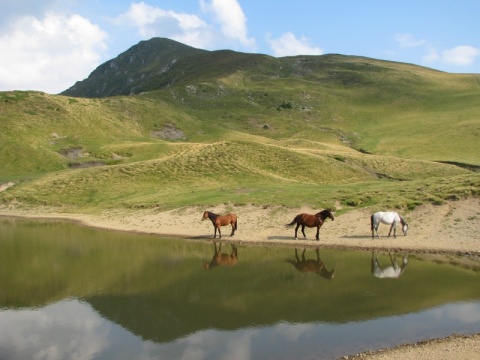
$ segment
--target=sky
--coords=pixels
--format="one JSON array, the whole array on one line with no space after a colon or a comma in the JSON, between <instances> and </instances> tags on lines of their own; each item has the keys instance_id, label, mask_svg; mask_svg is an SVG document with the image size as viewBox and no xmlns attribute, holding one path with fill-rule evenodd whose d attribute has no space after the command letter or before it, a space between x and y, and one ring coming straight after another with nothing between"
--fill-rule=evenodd
<instances>
[{"instance_id":1,"label":"sky","mask_svg":"<svg viewBox=\"0 0 480 360\"><path fill-rule=\"evenodd\" d=\"M410 63L448 72L480 74L480 0L222 0L0 0L0 91L19 90L34 90L57 94L84 79L99 65L117 56L139 42L156 37L169 38L197 48L208 50L228 49L249 53L260 53L278 57L297 55L319 55L332 53L363 56L379 59Z\"/></svg>"}]
</instances>

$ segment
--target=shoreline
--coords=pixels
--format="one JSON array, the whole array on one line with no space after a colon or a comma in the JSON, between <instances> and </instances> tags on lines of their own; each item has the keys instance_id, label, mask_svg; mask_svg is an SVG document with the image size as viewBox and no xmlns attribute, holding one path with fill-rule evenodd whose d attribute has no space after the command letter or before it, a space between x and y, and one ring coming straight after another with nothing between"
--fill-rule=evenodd
<instances>
[{"instance_id":1,"label":"shoreline","mask_svg":"<svg viewBox=\"0 0 480 360\"><path fill-rule=\"evenodd\" d=\"M375 360L387 359L390 360L420 360L443 359L475 359L480 353L480 332L473 334L453 334L444 338L433 338L418 342L402 344L389 348L383 348L341 357L341 359L350 360L366 359Z\"/></svg>"},{"instance_id":2,"label":"shoreline","mask_svg":"<svg viewBox=\"0 0 480 360\"><path fill-rule=\"evenodd\" d=\"M480 250L476 251L461 249L445 249L437 248L400 246L394 247L384 246L380 244L362 245L349 245L311 240L304 240L300 239L294 240L287 239L279 240L253 240L227 236L223 236L221 239L206 235L200 235L196 236L174 233L170 233L150 232L138 230L127 230L95 224L91 224L87 221L75 217L77 216L56 216L17 214L13 215L0 212L0 218L36 219L40 220L65 221L73 222L83 226L100 229L108 231L129 232L141 235L155 236L161 238L176 238L184 240L202 240L210 242L220 242L228 244L259 246L299 247L309 248L320 248L338 250L402 252L407 252L428 254L453 255L463 256L470 255L476 255L480 256ZM383 238L372 240L373 241L381 240Z\"/></svg>"},{"instance_id":3,"label":"shoreline","mask_svg":"<svg viewBox=\"0 0 480 360\"><path fill-rule=\"evenodd\" d=\"M480 198L469 198L462 200L448 202L442 205L422 205L410 213L402 214L410 224L408 234L404 237L399 228L397 237L387 237L389 226L381 224L379 230L380 238L372 239L370 227L370 213L375 210L363 209L354 209L335 217L334 221L327 219L320 230L320 241L314 240L315 228L306 228L307 239L294 240L294 226L288 228L284 225L301 212L314 213L318 210L305 207L294 209L281 207L239 206L232 210L238 216L238 230L234 236L230 237L230 226L222 227L222 242L251 245L320 247L337 249L403 251L427 253L466 255L480 255ZM12 207L0 206L0 216L74 221L86 226L113 231L123 231L154 236L187 239L201 239L213 242L213 226L209 220L204 221L200 220L203 209L197 206L166 211L151 209L134 211L114 209L105 211L100 214L69 213L50 208L36 208L24 209ZM221 205L208 210L221 214L228 212L231 206Z\"/></svg>"}]
</instances>

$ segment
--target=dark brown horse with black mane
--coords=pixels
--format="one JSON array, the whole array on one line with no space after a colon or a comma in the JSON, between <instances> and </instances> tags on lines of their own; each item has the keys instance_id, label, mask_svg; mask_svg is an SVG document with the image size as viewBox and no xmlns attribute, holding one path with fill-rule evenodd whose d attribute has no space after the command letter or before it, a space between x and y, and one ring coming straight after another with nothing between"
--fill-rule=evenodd
<instances>
[{"instance_id":1,"label":"dark brown horse with black mane","mask_svg":"<svg viewBox=\"0 0 480 360\"><path fill-rule=\"evenodd\" d=\"M214 238L216 238L217 229L219 234L219 238L222 238L220 227L225 226L230 224L232 227L232 231L230 235L232 237L237 229L237 216L233 213L229 213L225 215L220 215L207 211L205 211L201 220L210 219L214 227Z\"/></svg>"},{"instance_id":2,"label":"dark brown horse with black mane","mask_svg":"<svg viewBox=\"0 0 480 360\"><path fill-rule=\"evenodd\" d=\"M335 269L333 268L330 270L327 269L324 264L320 257L319 248L315 249L316 253L316 259L306 259L305 253L307 252L305 248L302 253L301 260L295 247L295 257L296 261L286 260L290 263L295 266L297 270L303 273L313 273L317 274L326 279L330 280L334 278L335 273Z\"/></svg>"},{"instance_id":3,"label":"dark brown horse with black mane","mask_svg":"<svg viewBox=\"0 0 480 360\"><path fill-rule=\"evenodd\" d=\"M320 228L323 224L326 218L330 218L333 222L334 218L332 212L328 209L327 209L313 215L304 213L297 215L292 222L286 225L286 227L289 227L296 223L295 234L295 241L297 238L297 233L300 226L302 227L301 231L306 239L305 231L305 227L317 227L316 240L319 240L319 234Z\"/></svg>"}]
</instances>

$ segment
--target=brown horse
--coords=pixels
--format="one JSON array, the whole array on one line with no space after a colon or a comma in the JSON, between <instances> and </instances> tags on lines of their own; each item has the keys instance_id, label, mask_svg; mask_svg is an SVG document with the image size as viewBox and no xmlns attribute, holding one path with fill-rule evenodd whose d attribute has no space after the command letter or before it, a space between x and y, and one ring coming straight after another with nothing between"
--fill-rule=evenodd
<instances>
[{"instance_id":1,"label":"brown horse","mask_svg":"<svg viewBox=\"0 0 480 360\"><path fill-rule=\"evenodd\" d=\"M235 266L238 261L238 257L237 248L235 245L231 244L232 251L231 251L230 255L225 253L221 253L222 242L217 249L216 243L214 241L214 254L210 262L205 261L204 266L205 270L210 270L218 266Z\"/></svg>"},{"instance_id":2,"label":"brown horse","mask_svg":"<svg viewBox=\"0 0 480 360\"><path fill-rule=\"evenodd\" d=\"M298 255L297 249L295 247L295 257L296 261L287 261L294 265L297 270L303 273L314 273L319 275L324 278L329 280L333 279L335 273L335 269L333 268L330 270L326 269L324 264L320 257L318 248L314 250L316 250L316 259L306 259L305 255L306 249L303 250L301 260Z\"/></svg>"},{"instance_id":3,"label":"brown horse","mask_svg":"<svg viewBox=\"0 0 480 360\"><path fill-rule=\"evenodd\" d=\"M220 227L225 226L230 224L232 227L232 231L230 235L232 237L237 229L237 216L233 213L229 213L225 215L220 215L207 211L205 211L201 220L206 220L207 218L211 220L214 227L214 238L216 238L217 229L219 234L219 238L222 238Z\"/></svg>"},{"instance_id":4,"label":"brown horse","mask_svg":"<svg viewBox=\"0 0 480 360\"><path fill-rule=\"evenodd\" d=\"M334 221L334 216L330 210L326 209L314 215L303 213L296 216L292 222L286 225L286 227L289 227L296 223L297 225L295 229L295 241L297 238L297 231L300 226L302 227L301 231L306 239L306 236L304 231L305 227L317 227L316 240L319 240L319 234L320 228L324 222L327 217Z\"/></svg>"}]
</instances>

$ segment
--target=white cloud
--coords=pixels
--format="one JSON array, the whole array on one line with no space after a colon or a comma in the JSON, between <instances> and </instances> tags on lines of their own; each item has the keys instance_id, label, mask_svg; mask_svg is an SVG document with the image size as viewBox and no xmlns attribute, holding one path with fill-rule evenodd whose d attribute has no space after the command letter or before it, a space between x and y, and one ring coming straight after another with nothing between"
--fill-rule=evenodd
<instances>
[{"instance_id":1,"label":"white cloud","mask_svg":"<svg viewBox=\"0 0 480 360\"><path fill-rule=\"evenodd\" d=\"M474 63L476 59L480 54L480 49L469 46L464 45L460 46L457 46L451 49L443 51L441 57L441 61L447 64L462 66L468 66Z\"/></svg>"},{"instance_id":2,"label":"white cloud","mask_svg":"<svg viewBox=\"0 0 480 360\"><path fill-rule=\"evenodd\" d=\"M414 35L407 33L393 35L395 40L401 48L419 48L424 51L426 51L422 58L423 62L430 65L437 65L441 64L444 65L465 67L473 64L480 55L480 49L466 45L457 46L450 49L443 50L436 48L428 41L424 39L418 39L414 37Z\"/></svg>"},{"instance_id":3,"label":"white cloud","mask_svg":"<svg viewBox=\"0 0 480 360\"><path fill-rule=\"evenodd\" d=\"M236 0L224 0L220 1L214 0L210 3L201 0L200 4L204 14L213 16L213 22L219 23L219 29L215 28L214 24L209 22L194 14L181 13L156 7L140 2L132 4L127 12L114 19L115 24L125 26L132 26L138 29L139 34L144 38L149 38L157 36L164 37L179 41L188 45L208 49L217 48L221 46L235 47L235 42L241 46L251 49L255 44L254 39L248 38L247 33L246 19L242 10Z\"/></svg>"},{"instance_id":4,"label":"white cloud","mask_svg":"<svg viewBox=\"0 0 480 360\"><path fill-rule=\"evenodd\" d=\"M222 32L225 37L238 41L243 45L249 48L253 48L255 45L255 40L252 38L248 38L247 33L247 20L242 9L237 0L212 0L211 5L202 0L201 3L202 9L206 12L210 12L214 14L215 20L219 22L221 27Z\"/></svg>"},{"instance_id":5,"label":"white cloud","mask_svg":"<svg viewBox=\"0 0 480 360\"><path fill-rule=\"evenodd\" d=\"M115 24L127 24L138 28L140 34L145 37L162 36L168 36L175 37L182 36L186 33L191 32L203 32L209 27L202 19L195 15L187 14L164 10L160 8L151 6L142 2L131 4L130 9L124 14L115 19Z\"/></svg>"},{"instance_id":6,"label":"white cloud","mask_svg":"<svg viewBox=\"0 0 480 360\"><path fill-rule=\"evenodd\" d=\"M86 303L75 300L65 300L39 309L14 311L15 310L0 310L0 349L6 350L3 354L10 358L41 359L91 359L109 347L109 324L105 321Z\"/></svg>"},{"instance_id":7,"label":"white cloud","mask_svg":"<svg viewBox=\"0 0 480 360\"><path fill-rule=\"evenodd\" d=\"M0 39L0 46L2 53L0 60L0 90L40 90L52 93L57 93L71 86L74 82L87 76L100 61L103 53L106 49L105 41L107 34L96 25L78 15L68 15L49 13L41 19L30 16L18 17L7 29L3 29Z\"/></svg>"},{"instance_id":8,"label":"white cloud","mask_svg":"<svg viewBox=\"0 0 480 360\"><path fill-rule=\"evenodd\" d=\"M433 48L430 48L427 54L422 59L427 63L432 64L437 63L454 66L464 67L472 65L480 55L480 49L470 46L462 45L464 46L457 46L453 48L441 51Z\"/></svg>"},{"instance_id":9,"label":"white cloud","mask_svg":"<svg viewBox=\"0 0 480 360\"><path fill-rule=\"evenodd\" d=\"M274 56L281 57L285 56L304 55L320 55L324 53L324 50L318 47L312 46L309 43L308 39L304 37L297 39L295 35L291 31L283 34L280 38L276 39L267 39L273 51Z\"/></svg>"},{"instance_id":10,"label":"white cloud","mask_svg":"<svg viewBox=\"0 0 480 360\"><path fill-rule=\"evenodd\" d=\"M412 34L404 33L402 34L395 34L394 37L398 44L402 47L415 47L419 46L424 45L428 42L427 41L423 39L416 39Z\"/></svg>"}]
</instances>

